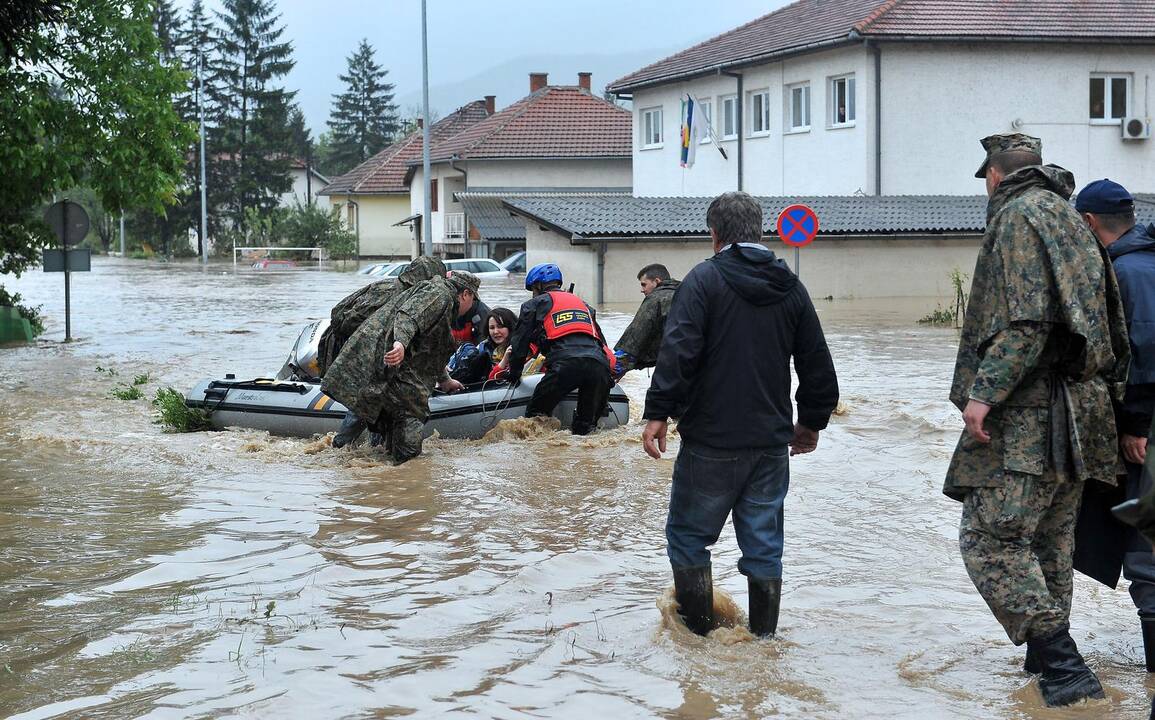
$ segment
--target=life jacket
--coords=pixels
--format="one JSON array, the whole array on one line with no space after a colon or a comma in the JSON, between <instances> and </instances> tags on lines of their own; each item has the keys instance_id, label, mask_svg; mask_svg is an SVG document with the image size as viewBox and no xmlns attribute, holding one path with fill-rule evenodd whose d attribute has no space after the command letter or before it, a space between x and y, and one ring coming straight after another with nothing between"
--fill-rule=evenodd
<instances>
[{"instance_id":1,"label":"life jacket","mask_svg":"<svg viewBox=\"0 0 1155 720\"><path fill-rule=\"evenodd\" d=\"M545 337L551 341L572 334L586 334L598 340L602 347L612 373L616 366L616 358L598 331L588 307L579 297L571 293L552 290L549 294L553 303L552 308L544 321Z\"/></svg>"},{"instance_id":2,"label":"life jacket","mask_svg":"<svg viewBox=\"0 0 1155 720\"><path fill-rule=\"evenodd\" d=\"M474 337L472 320L465 323L463 327L459 328L451 327L451 334L455 342L459 344L472 342Z\"/></svg>"},{"instance_id":3,"label":"life jacket","mask_svg":"<svg viewBox=\"0 0 1155 720\"><path fill-rule=\"evenodd\" d=\"M552 307L544 321L545 336L547 340L553 341L572 334L584 334L600 340L600 338L588 307L580 298L571 293L559 291L552 291L548 293L552 301Z\"/></svg>"}]
</instances>

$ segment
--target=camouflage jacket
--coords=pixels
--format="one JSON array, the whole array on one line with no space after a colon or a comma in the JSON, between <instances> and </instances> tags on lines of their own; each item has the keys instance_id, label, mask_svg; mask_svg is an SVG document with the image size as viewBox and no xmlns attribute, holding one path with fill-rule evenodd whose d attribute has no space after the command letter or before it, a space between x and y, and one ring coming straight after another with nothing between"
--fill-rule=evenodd
<instances>
[{"instance_id":1,"label":"camouflage jacket","mask_svg":"<svg viewBox=\"0 0 1155 720\"><path fill-rule=\"evenodd\" d=\"M431 277L444 276L446 271L443 263L439 259L422 256L411 262L395 281L385 280L372 283L350 294L332 308L330 324L320 338L318 356L319 372L323 376L336 358L347 341L366 320L402 292Z\"/></svg>"},{"instance_id":2,"label":"camouflage jacket","mask_svg":"<svg viewBox=\"0 0 1155 720\"><path fill-rule=\"evenodd\" d=\"M321 389L365 420L374 423L383 412L401 412L424 420L428 413L428 397L437 381L445 377L445 364L455 348L448 323L457 309L456 293L441 275L420 283L396 296L392 301L375 312L350 338L324 377ZM396 339L406 346L406 356L400 368L390 368L385 365L384 356Z\"/></svg>"},{"instance_id":3,"label":"camouflage jacket","mask_svg":"<svg viewBox=\"0 0 1155 720\"><path fill-rule=\"evenodd\" d=\"M967 488L999 486L1004 470L1039 475L1061 464L1078 478L1114 482L1117 445L1111 399L1122 390L1130 355L1118 287L1106 254L1067 201L1075 185L1071 173L1055 166L1032 166L1005 177L989 202L986 234L976 265L956 363L950 400L962 410L970 397L993 405L984 426L993 439L982 445L963 432L953 457L943 492L959 498Z\"/></svg>"},{"instance_id":4,"label":"camouflage jacket","mask_svg":"<svg viewBox=\"0 0 1155 720\"><path fill-rule=\"evenodd\" d=\"M633 360L623 360L626 364L625 370L640 369L655 366L667 317L676 292L681 283L677 280L668 280L659 284L643 301L634 318L624 332L614 349L627 353Z\"/></svg>"}]
</instances>

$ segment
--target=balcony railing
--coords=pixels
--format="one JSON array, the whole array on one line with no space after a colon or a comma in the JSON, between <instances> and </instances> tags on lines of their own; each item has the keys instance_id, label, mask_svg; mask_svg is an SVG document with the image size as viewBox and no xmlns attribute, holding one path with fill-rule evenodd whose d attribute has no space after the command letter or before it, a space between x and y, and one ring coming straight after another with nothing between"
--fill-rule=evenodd
<instances>
[{"instance_id":1,"label":"balcony railing","mask_svg":"<svg viewBox=\"0 0 1155 720\"><path fill-rule=\"evenodd\" d=\"M463 240L466 236L466 222L464 213L446 213L445 218L445 224L444 237L448 240Z\"/></svg>"}]
</instances>

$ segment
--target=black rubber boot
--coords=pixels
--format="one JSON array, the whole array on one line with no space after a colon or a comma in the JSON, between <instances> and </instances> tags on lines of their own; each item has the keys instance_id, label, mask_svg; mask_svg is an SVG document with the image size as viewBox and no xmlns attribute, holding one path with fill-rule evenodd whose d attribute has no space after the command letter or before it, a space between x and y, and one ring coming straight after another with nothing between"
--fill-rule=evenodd
<instances>
[{"instance_id":1,"label":"black rubber boot","mask_svg":"<svg viewBox=\"0 0 1155 720\"><path fill-rule=\"evenodd\" d=\"M1149 674L1155 672L1155 618L1141 618L1142 635L1144 650L1146 670Z\"/></svg>"},{"instance_id":2,"label":"black rubber boot","mask_svg":"<svg viewBox=\"0 0 1155 720\"><path fill-rule=\"evenodd\" d=\"M781 578L757 578L748 576L749 606L749 617L750 631L755 635L761 637L772 637L776 632L778 622L781 594Z\"/></svg>"},{"instance_id":3,"label":"black rubber boot","mask_svg":"<svg viewBox=\"0 0 1155 720\"><path fill-rule=\"evenodd\" d=\"M1038 674L1042 672L1042 667L1036 653L1032 649L1028 643L1023 668L1024 672L1031 674Z\"/></svg>"},{"instance_id":4,"label":"black rubber boot","mask_svg":"<svg viewBox=\"0 0 1155 720\"><path fill-rule=\"evenodd\" d=\"M1034 652L1042 668L1038 683L1045 702L1050 707L1064 706L1086 699L1103 699L1105 695L1099 680L1085 663L1066 626L1045 637L1028 639L1029 652Z\"/></svg>"},{"instance_id":5,"label":"black rubber boot","mask_svg":"<svg viewBox=\"0 0 1155 720\"><path fill-rule=\"evenodd\" d=\"M678 604L678 611L688 628L693 632L705 636L714 626L712 579L712 567L708 565L673 569L675 589L675 597Z\"/></svg>"}]
</instances>

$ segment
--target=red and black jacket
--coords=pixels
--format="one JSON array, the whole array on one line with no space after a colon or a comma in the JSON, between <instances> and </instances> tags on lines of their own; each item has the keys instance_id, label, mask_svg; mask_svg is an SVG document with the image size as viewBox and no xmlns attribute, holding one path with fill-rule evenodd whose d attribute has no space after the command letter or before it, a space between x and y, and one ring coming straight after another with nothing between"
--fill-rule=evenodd
<instances>
[{"instance_id":1,"label":"red and black jacket","mask_svg":"<svg viewBox=\"0 0 1155 720\"><path fill-rule=\"evenodd\" d=\"M549 364L570 358L587 357L600 359L613 369L613 355L596 320L596 312L575 294L559 291L552 291L537 296L523 303L511 342L510 379L520 378L531 343L537 345Z\"/></svg>"}]
</instances>

